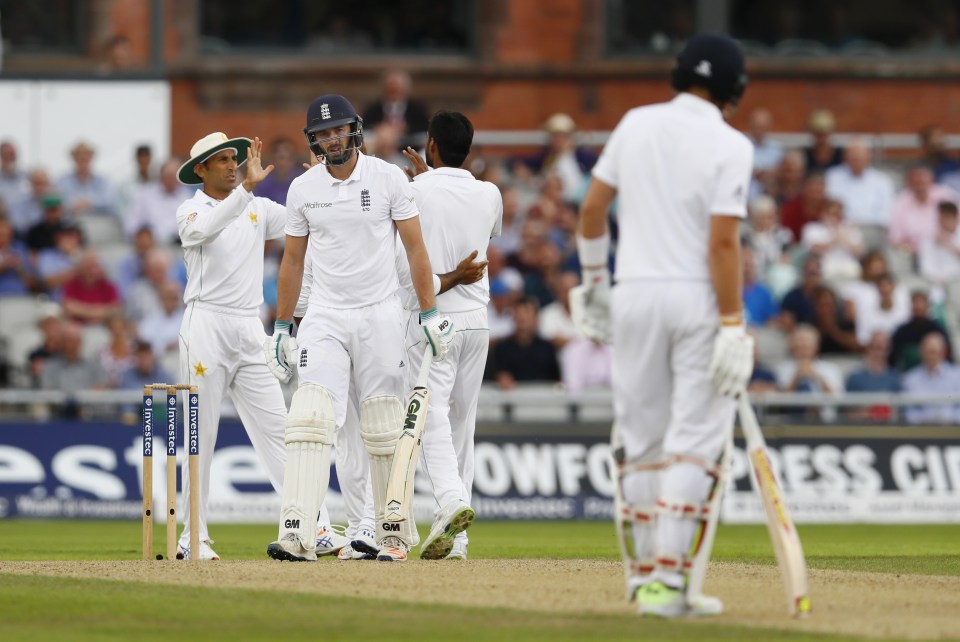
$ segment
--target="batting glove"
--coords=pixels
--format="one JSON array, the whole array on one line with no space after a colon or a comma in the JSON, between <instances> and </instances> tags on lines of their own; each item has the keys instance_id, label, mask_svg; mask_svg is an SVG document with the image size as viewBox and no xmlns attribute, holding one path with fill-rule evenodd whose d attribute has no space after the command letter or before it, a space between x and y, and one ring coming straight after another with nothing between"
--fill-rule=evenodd
<instances>
[{"instance_id":1,"label":"batting glove","mask_svg":"<svg viewBox=\"0 0 960 642\"><path fill-rule=\"evenodd\" d=\"M276 321L273 335L265 339L264 344L265 359L269 369L280 382L286 383L292 378L297 351L296 339L290 336L291 322Z\"/></svg>"},{"instance_id":2,"label":"batting glove","mask_svg":"<svg viewBox=\"0 0 960 642\"><path fill-rule=\"evenodd\" d=\"M435 307L420 313L420 322L424 330L427 339L432 349L434 362L442 361L448 352L450 344L454 337L453 322L447 317L441 315Z\"/></svg>"},{"instance_id":3,"label":"batting glove","mask_svg":"<svg viewBox=\"0 0 960 642\"><path fill-rule=\"evenodd\" d=\"M611 291L609 270L605 268L583 270L584 283L571 289L569 293L569 302L571 319L577 329L585 336L594 341L604 343L610 343L612 339L612 322L610 308L610 295Z\"/></svg>"},{"instance_id":4,"label":"batting glove","mask_svg":"<svg viewBox=\"0 0 960 642\"><path fill-rule=\"evenodd\" d=\"M746 333L746 329L742 323L735 325L725 325L721 326L715 339L713 355L709 368L709 374L717 391L722 395L736 397L745 390L753 370L754 339Z\"/></svg>"}]
</instances>

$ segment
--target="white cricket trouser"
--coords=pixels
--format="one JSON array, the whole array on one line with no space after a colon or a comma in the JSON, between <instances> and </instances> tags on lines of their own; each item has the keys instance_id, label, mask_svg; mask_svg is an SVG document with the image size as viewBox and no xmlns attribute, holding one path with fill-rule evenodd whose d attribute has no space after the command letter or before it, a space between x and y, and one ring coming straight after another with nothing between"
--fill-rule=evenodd
<instances>
[{"instance_id":1,"label":"white cricket trouser","mask_svg":"<svg viewBox=\"0 0 960 642\"><path fill-rule=\"evenodd\" d=\"M659 462L672 455L687 455L709 462L717 462L734 419L735 402L717 393L707 373L719 322L712 285L708 282L686 281L627 281L614 286L612 298L613 332L613 380L615 424L628 460ZM624 494L627 503L650 506L662 497L694 503L705 501L712 481L705 469L688 464L675 464L664 470L631 473L624 481ZM694 521L661 517L657 520L656 555L680 557L687 554L695 529Z\"/></svg>"},{"instance_id":2,"label":"white cricket trouser","mask_svg":"<svg viewBox=\"0 0 960 642\"><path fill-rule=\"evenodd\" d=\"M422 443L423 469L432 483L438 511L451 502L461 500L468 504L471 500L474 475L474 444L477 407L489 344L488 318L486 308L480 308L473 311L458 313L444 313L452 320L455 335L445 359L432 364L427 386L431 394ZM419 323L418 311L407 311L407 348L408 362L412 365L407 374L407 389L414 387L425 346L425 335Z\"/></svg>"},{"instance_id":3,"label":"white cricket trouser","mask_svg":"<svg viewBox=\"0 0 960 642\"><path fill-rule=\"evenodd\" d=\"M346 533L348 537L355 538L361 529L375 531L374 509L368 457L359 430L359 403L354 386L350 386L345 425L337 430L336 443L336 473L344 503L344 507L348 521Z\"/></svg>"},{"instance_id":4,"label":"white cricket trouser","mask_svg":"<svg viewBox=\"0 0 960 642\"><path fill-rule=\"evenodd\" d=\"M287 410L279 383L266 366L263 354L264 329L255 309L248 312L217 308L194 302L186 308L180 332L180 383L197 384L199 391L199 434L200 508L200 540L209 539L206 514L209 494L211 464L218 433L221 405L225 394L229 395L275 490L281 491L286 457L284 435ZM183 547L189 546L189 511L184 510L184 528L179 541ZM185 465L183 479L183 497L189 497L190 477Z\"/></svg>"}]
</instances>

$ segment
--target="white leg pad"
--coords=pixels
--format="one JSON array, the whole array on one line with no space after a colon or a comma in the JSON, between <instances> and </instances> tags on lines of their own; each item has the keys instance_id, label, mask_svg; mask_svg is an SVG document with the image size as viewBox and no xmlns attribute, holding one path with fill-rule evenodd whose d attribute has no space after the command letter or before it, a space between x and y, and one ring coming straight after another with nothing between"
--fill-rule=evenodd
<instances>
[{"instance_id":1,"label":"white leg pad","mask_svg":"<svg viewBox=\"0 0 960 642\"><path fill-rule=\"evenodd\" d=\"M377 540L378 544L387 536L398 536L407 541L399 523L385 523L386 488L391 471L395 449L402 431L403 414L400 399L395 396L381 396L369 398L360 403L360 434L368 453L373 493Z\"/></svg>"},{"instance_id":2,"label":"white leg pad","mask_svg":"<svg viewBox=\"0 0 960 642\"><path fill-rule=\"evenodd\" d=\"M289 533L295 533L306 550L315 549L317 516L324 499L329 482L331 451L335 433L335 416L333 399L327 389L313 384L303 384L293 395L285 431L287 458L284 480L279 531L280 540Z\"/></svg>"}]
</instances>

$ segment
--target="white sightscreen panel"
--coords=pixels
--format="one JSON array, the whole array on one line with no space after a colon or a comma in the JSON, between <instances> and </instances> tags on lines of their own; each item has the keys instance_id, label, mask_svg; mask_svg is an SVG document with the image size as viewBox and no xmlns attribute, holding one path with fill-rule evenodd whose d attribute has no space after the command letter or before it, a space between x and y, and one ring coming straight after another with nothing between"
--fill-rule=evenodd
<instances>
[{"instance_id":1,"label":"white sightscreen panel","mask_svg":"<svg viewBox=\"0 0 960 642\"><path fill-rule=\"evenodd\" d=\"M133 149L140 144L149 144L153 150L155 161L161 161L169 155L170 127L170 89L168 83L160 81L134 81L114 82L92 81L13 81L0 83L0 139L12 138L20 150L21 168L44 166L55 178L73 168L68 150L81 139L89 142L98 150L94 161L95 171L120 181L133 173Z\"/></svg>"}]
</instances>

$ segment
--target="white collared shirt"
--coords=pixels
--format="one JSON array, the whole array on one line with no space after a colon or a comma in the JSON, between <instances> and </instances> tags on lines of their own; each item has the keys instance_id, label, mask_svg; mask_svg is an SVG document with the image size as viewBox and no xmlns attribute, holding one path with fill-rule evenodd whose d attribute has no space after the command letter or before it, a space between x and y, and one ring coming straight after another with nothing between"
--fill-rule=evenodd
<instances>
[{"instance_id":1,"label":"white collared shirt","mask_svg":"<svg viewBox=\"0 0 960 642\"><path fill-rule=\"evenodd\" d=\"M688 93L680 93L670 102L635 108L627 112L612 134L593 170L594 177L618 190L620 235L616 259L616 280L708 280L710 276L707 260L710 219L713 215L744 217L753 161L753 147L748 138L728 125L715 105Z\"/></svg>"},{"instance_id":2,"label":"white collared shirt","mask_svg":"<svg viewBox=\"0 0 960 642\"><path fill-rule=\"evenodd\" d=\"M500 234L503 208L499 189L492 183L475 179L469 171L460 168L442 167L419 174L410 186L420 212L420 222L433 273L438 275L453 271L461 261L473 251L478 250L476 261L484 261L490 238ZM465 312L485 307L489 301L489 280L486 274L476 283L458 286L437 297L437 307L441 313ZM404 307L409 310L419 310L419 303L413 286L406 254L398 243L397 270L400 277L401 297Z\"/></svg>"},{"instance_id":3,"label":"white collared shirt","mask_svg":"<svg viewBox=\"0 0 960 642\"><path fill-rule=\"evenodd\" d=\"M362 307L375 304L397 294L398 280L395 266L396 228L394 221L417 217L418 210L406 176L400 168L373 157L358 153L358 161L351 175L346 180L339 180L330 175L325 165L317 165L294 180L288 192L286 234L300 237L309 235L308 251L312 263L313 277L309 305L341 309Z\"/></svg>"},{"instance_id":4,"label":"white collared shirt","mask_svg":"<svg viewBox=\"0 0 960 642\"><path fill-rule=\"evenodd\" d=\"M844 207L844 217L847 221L860 225L877 225L885 227L889 225L894 196L893 182L886 174L872 167L868 167L858 176L853 174L849 167L845 164L828 169L825 175L826 192L828 196L841 202Z\"/></svg>"},{"instance_id":5,"label":"white collared shirt","mask_svg":"<svg viewBox=\"0 0 960 642\"><path fill-rule=\"evenodd\" d=\"M282 238L287 213L284 207L268 199L253 196L240 185L220 202L199 189L177 209L177 223L187 269L187 284L184 295L185 304L196 301L219 307L254 313L263 302L263 256L265 239Z\"/></svg>"}]
</instances>

